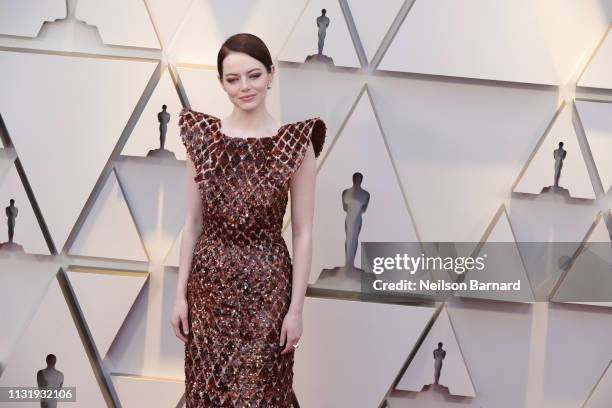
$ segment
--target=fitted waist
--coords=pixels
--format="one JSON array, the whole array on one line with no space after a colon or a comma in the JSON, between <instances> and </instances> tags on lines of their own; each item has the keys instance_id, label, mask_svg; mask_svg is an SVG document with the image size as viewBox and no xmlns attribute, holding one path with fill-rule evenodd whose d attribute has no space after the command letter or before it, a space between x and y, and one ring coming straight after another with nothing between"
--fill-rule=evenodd
<instances>
[{"instance_id":1,"label":"fitted waist","mask_svg":"<svg viewBox=\"0 0 612 408\"><path fill-rule=\"evenodd\" d=\"M208 241L214 241L226 245L246 247L259 247L261 248L272 245L285 245L280 229L273 229L255 228L249 229L226 227L215 226L205 223L202 233L201 239Z\"/></svg>"}]
</instances>

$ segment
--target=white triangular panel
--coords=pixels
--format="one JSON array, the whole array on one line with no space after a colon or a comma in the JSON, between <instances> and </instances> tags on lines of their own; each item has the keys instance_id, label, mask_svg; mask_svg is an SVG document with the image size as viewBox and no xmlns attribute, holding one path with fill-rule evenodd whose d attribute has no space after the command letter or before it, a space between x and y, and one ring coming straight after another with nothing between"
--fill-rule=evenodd
<instances>
[{"instance_id":1,"label":"white triangular panel","mask_svg":"<svg viewBox=\"0 0 612 408\"><path fill-rule=\"evenodd\" d=\"M310 0L307 5L279 55L279 60L300 63L304 63L307 56L318 53L318 28L315 20L321 15L321 9L326 9L326 16L331 20L326 32L323 50L323 54L333 59L334 66L353 67L361 67L360 63L355 50L345 18L338 1L332 0Z\"/></svg>"},{"instance_id":2,"label":"white triangular panel","mask_svg":"<svg viewBox=\"0 0 612 408\"><path fill-rule=\"evenodd\" d=\"M597 168L597 171L605 192L609 191L612 184L612 158L612 123L609 118L612 117L612 103L605 103L577 100L576 105L595 164Z\"/></svg>"},{"instance_id":3,"label":"white triangular panel","mask_svg":"<svg viewBox=\"0 0 612 408\"><path fill-rule=\"evenodd\" d=\"M156 66L155 62L150 62L14 52L0 52L0 58L3 74L0 78L0 89L12 98L0 99L0 110L17 153L22 164L57 250L61 251L71 230L89 196ZM58 180L68 188L59 189Z\"/></svg>"},{"instance_id":4,"label":"white triangular panel","mask_svg":"<svg viewBox=\"0 0 612 408\"><path fill-rule=\"evenodd\" d=\"M507 199L519 172L523 168L531 150L546 128L546 117L552 117L558 106L556 92L543 92L539 89L530 87L498 86L452 81L382 75L373 75L368 83L398 174L421 238L425 242L475 242L480 240L482 233L503 201Z\"/></svg>"},{"instance_id":5,"label":"white triangular panel","mask_svg":"<svg viewBox=\"0 0 612 408\"><path fill-rule=\"evenodd\" d=\"M163 166L157 161L144 158L131 158L115 164L116 173L145 248L151 262L162 263L184 223L187 203L185 163L173 160L164 162Z\"/></svg>"},{"instance_id":6,"label":"white triangular panel","mask_svg":"<svg viewBox=\"0 0 612 408\"><path fill-rule=\"evenodd\" d=\"M164 264L166 266L179 267L180 259L180 247L182 236L184 230L184 226L177 236L168 254L165 259Z\"/></svg>"},{"instance_id":7,"label":"white triangular panel","mask_svg":"<svg viewBox=\"0 0 612 408\"><path fill-rule=\"evenodd\" d=\"M583 408L607 408L612 406L612 373L611 364L608 365L583 406Z\"/></svg>"},{"instance_id":8,"label":"white triangular panel","mask_svg":"<svg viewBox=\"0 0 612 408\"><path fill-rule=\"evenodd\" d=\"M367 57L369 61L371 61L386 34L405 0L387 0L383 2L374 2L367 0L348 0L349 7Z\"/></svg>"},{"instance_id":9,"label":"white triangular panel","mask_svg":"<svg viewBox=\"0 0 612 408\"><path fill-rule=\"evenodd\" d=\"M42 262L27 259L9 258L0 258L0 321L2 321L2 336L0 336L0 361L4 365L22 333L34 315L51 282L55 283L55 277L61 264L46 261ZM27 290L15 290L15 288L27 288Z\"/></svg>"},{"instance_id":10,"label":"white triangular panel","mask_svg":"<svg viewBox=\"0 0 612 408\"><path fill-rule=\"evenodd\" d=\"M15 200L14 205L18 208L18 213L15 223L15 227L13 241L18 244L23 246L25 252L32 254L50 255L49 248L46 243L39 224L33 209L16 168L13 164L8 170L4 177L0 178L0 195L4 200L1 204L4 221L3 228L0 229L0 242L8 242L8 230L6 226L6 217L4 214L4 208L10 205L10 198Z\"/></svg>"},{"instance_id":11,"label":"white triangular panel","mask_svg":"<svg viewBox=\"0 0 612 408\"><path fill-rule=\"evenodd\" d=\"M449 394L473 397L476 395L471 379L448 315L446 307L444 307L437 318L399 382L395 389L419 392L427 385L434 383L435 375L433 352L438 346L438 342L442 342L446 355L443 361L440 375L439 384L449 388Z\"/></svg>"},{"instance_id":12,"label":"white triangular panel","mask_svg":"<svg viewBox=\"0 0 612 408\"><path fill-rule=\"evenodd\" d=\"M98 272L94 270L68 270L67 274L81 310L86 321L101 358L104 358L115 337L147 279L149 275L142 273L124 273L117 271Z\"/></svg>"},{"instance_id":13,"label":"white triangular panel","mask_svg":"<svg viewBox=\"0 0 612 408\"><path fill-rule=\"evenodd\" d=\"M536 2L529 0L508 1L468 0L459 2L452 0L432 0L428 1L415 1L388 49L378 68L384 70L531 83L546 84L556 84L560 81L553 60L543 34Z\"/></svg>"},{"instance_id":14,"label":"white triangular panel","mask_svg":"<svg viewBox=\"0 0 612 408\"><path fill-rule=\"evenodd\" d=\"M401 369L404 362L433 313L433 308L307 297L304 304L303 317L304 326L299 348L295 354L294 390L301 407L336 407L369 408L378 406ZM337 333L342 333L343 341L338 341Z\"/></svg>"},{"instance_id":15,"label":"white triangular panel","mask_svg":"<svg viewBox=\"0 0 612 408\"><path fill-rule=\"evenodd\" d=\"M578 86L587 87L611 89L612 87L612 74L610 71L610 67L612 63L612 37L608 31L607 35L583 74L578 82Z\"/></svg>"},{"instance_id":16,"label":"white triangular panel","mask_svg":"<svg viewBox=\"0 0 612 408\"><path fill-rule=\"evenodd\" d=\"M287 1L283 0L233 0L229 8L227 2L220 0L194 0L186 15L186 17L178 31L169 51L178 62L185 63L203 64L216 67L216 60L219 49L225 40L233 34L244 32L255 34L263 40L274 59L285 42L306 3L306 0ZM193 109L200 110L193 105Z\"/></svg>"},{"instance_id":17,"label":"white triangular panel","mask_svg":"<svg viewBox=\"0 0 612 408\"><path fill-rule=\"evenodd\" d=\"M491 408L538 408L558 406L560 392L569 384L563 381L573 365L567 361L584 361L585 357L597 362L596 353L591 352L584 356L568 356L558 352L560 346L564 352L570 349L563 337L552 337L546 335L552 321L558 321L572 333L571 325L565 322L566 316L552 316L556 319L547 319L548 311L544 309L544 316L535 316L534 305L530 305L502 302L486 302L452 299L446 305L457 340L461 346L461 351L477 393L476 397L451 396L443 389L431 386L422 392L393 391L387 398L388 408L446 408L450 407ZM545 393L546 400L538 399L543 386L557 387L554 392ZM563 369L557 377L548 370L544 373L544 366ZM525 378L543 381L536 390L531 387L532 383ZM571 343L574 347L588 338L579 336ZM554 351L557 361L550 365L549 353ZM553 384L544 381L551 376L561 379ZM572 394L572 402L577 401L573 397L583 389L576 386L577 392ZM586 331L592 338L597 331ZM535 397L525 397L535 390ZM599 349L602 342L594 339ZM610 320L599 318L600 324ZM561 405L578 407L576 403ZM611 336L603 335L606 340ZM560 315L568 311L562 310ZM586 390L581 399L586 396Z\"/></svg>"},{"instance_id":18,"label":"white triangular panel","mask_svg":"<svg viewBox=\"0 0 612 408\"><path fill-rule=\"evenodd\" d=\"M111 374L110 378L123 408L160 407L176 407L185 390L185 382L181 380L164 379L155 377L134 376L130 375Z\"/></svg>"},{"instance_id":19,"label":"white triangular panel","mask_svg":"<svg viewBox=\"0 0 612 408\"><path fill-rule=\"evenodd\" d=\"M483 270L473 269L465 272L464 281L468 286L468 290L457 290L454 294L461 297L504 301L511 302L534 302L535 298L531 284L515 239L505 206L500 209L494 221L493 227L488 235L483 238L484 243L478 252L474 257L482 257L485 266ZM476 280L481 283L506 282L513 282L520 281L520 290L510 290L506 291L500 290L470 290L470 280ZM449 272L454 278L458 276L454 271Z\"/></svg>"},{"instance_id":20,"label":"white triangular panel","mask_svg":"<svg viewBox=\"0 0 612 408\"><path fill-rule=\"evenodd\" d=\"M55 368L63 373L64 377L63 387L76 387L78 395L76 402L69 403L76 408L106 408L107 405L95 376L84 345L57 280L54 280L43 298L36 314L8 359L6 367L0 379L0 386L6 387L18 385L24 387L37 387L36 378L38 370L46 368L46 355L53 354L57 357Z\"/></svg>"},{"instance_id":21,"label":"white triangular panel","mask_svg":"<svg viewBox=\"0 0 612 408\"><path fill-rule=\"evenodd\" d=\"M45 21L53 21L57 19L65 18L67 14L66 0L21 0L19 1L0 1L0 34L5 35L29 37L37 37L42 26Z\"/></svg>"},{"instance_id":22,"label":"white triangular panel","mask_svg":"<svg viewBox=\"0 0 612 408\"><path fill-rule=\"evenodd\" d=\"M552 153L558 148L559 142L564 142L563 149L567 151L567 155L563 162L559 184L563 188L568 189L571 197L580 198L595 199L595 195L572 121L572 115L571 110L568 106L564 106L554 122L550 130L538 148L513 191L519 193L540 194L543 188L554 185L554 178L555 160Z\"/></svg>"},{"instance_id":23,"label":"white triangular panel","mask_svg":"<svg viewBox=\"0 0 612 408\"><path fill-rule=\"evenodd\" d=\"M104 43L110 45L160 49L160 46L152 23L145 2L141 0L108 0L104 2L93 0L78 0L75 15L76 19L83 21L90 25L96 26Z\"/></svg>"},{"instance_id":24,"label":"white triangular panel","mask_svg":"<svg viewBox=\"0 0 612 408\"><path fill-rule=\"evenodd\" d=\"M342 131L336 139L333 149L325 157L325 161L317 175L317 185L315 201L315 213L313 228L313 259L309 283L314 283L322 270L345 265L345 232L344 225L346 214L342 205L342 191L353 186L353 173L358 172L363 174L362 188L370 193L370 200L366 212L362 214L362 226L358 239L360 241L416 242L418 239L407 208L385 144L384 138L378 123L367 91L364 91ZM291 229L287 228L284 233L284 237L291 250ZM355 261L355 266L359 267L361 263L361 249L358 245ZM395 222L391 224L384 222L389 214L395 214Z\"/></svg>"},{"instance_id":25,"label":"white triangular panel","mask_svg":"<svg viewBox=\"0 0 612 408\"><path fill-rule=\"evenodd\" d=\"M612 253L610 235L603 217L599 216L592 231L586 239L585 247L580 250L553 296L551 301L570 303L611 307L612 303Z\"/></svg>"},{"instance_id":26,"label":"white triangular panel","mask_svg":"<svg viewBox=\"0 0 612 408\"><path fill-rule=\"evenodd\" d=\"M157 85L140 116L138 121L122 151L122 155L139 156L146 156L149 150L160 148L160 125L157 117L158 113L162 111L162 105L167 104L167 112L171 115L167 127L165 142L165 149L174 152L178 159L185 160L185 150L179 137L178 116L182 106L171 78L168 70L165 69Z\"/></svg>"},{"instance_id":27,"label":"white triangular panel","mask_svg":"<svg viewBox=\"0 0 612 408\"><path fill-rule=\"evenodd\" d=\"M109 174L89 214L69 251L71 255L130 260L144 262L148 260L132 217L114 170Z\"/></svg>"},{"instance_id":28,"label":"white triangular panel","mask_svg":"<svg viewBox=\"0 0 612 408\"><path fill-rule=\"evenodd\" d=\"M186 14L193 0L174 0L171 2L164 0L147 0L148 7L151 14L151 18L156 28L160 41L165 49L168 48L182 21L186 18Z\"/></svg>"}]
</instances>

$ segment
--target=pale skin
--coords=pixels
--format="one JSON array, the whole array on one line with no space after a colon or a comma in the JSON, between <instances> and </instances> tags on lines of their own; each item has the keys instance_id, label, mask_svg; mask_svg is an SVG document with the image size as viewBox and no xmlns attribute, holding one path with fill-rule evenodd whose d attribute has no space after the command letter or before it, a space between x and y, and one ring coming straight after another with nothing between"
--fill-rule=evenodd
<instances>
[{"instance_id":1,"label":"pale skin","mask_svg":"<svg viewBox=\"0 0 612 408\"><path fill-rule=\"evenodd\" d=\"M304 301L311 264L316 166L314 151L310 143L301 165L292 175L290 180L293 262L292 291L289 309L283 320L279 341L279 345L283 347L281 354L292 352L302 335L303 325L302 317ZM223 60L223 77L219 77L220 83L234 107L232 113L226 118L221 120L222 132L233 137L265 137L276 133L281 125L267 110L265 102L267 93L267 87L271 84L276 71L275 65L271 65L271 72L259 61L244 53L232 52ZM184 342L188 341L181 328L188 334L188 310L186 298L186 288L191 268L191 260L195 246L203 228L202 205L198 186L194 180L197 171L192 161L187 156L187 206L185 224L181 241L178 281L171 322L175 335ZM248 100L240 98L249 95L254 95Z\"/></svg>"}]
</instances>

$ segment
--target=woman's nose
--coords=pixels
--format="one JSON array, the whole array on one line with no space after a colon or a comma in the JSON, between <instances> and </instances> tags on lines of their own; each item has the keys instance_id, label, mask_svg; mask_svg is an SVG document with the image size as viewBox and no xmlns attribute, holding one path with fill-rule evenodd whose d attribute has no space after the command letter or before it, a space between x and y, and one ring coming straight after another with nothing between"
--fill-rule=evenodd
<instances>
[{"instance_id":1,"label":"woman's nose","mask_svg":"<svg viewBox=\"0 0 612 408\"><path fill-rule=\"evenodd\" d=\"M241 89L244 90L248 90L249 88L249 83L246 77L241 80Z\"/></svg>"}]
</instances>

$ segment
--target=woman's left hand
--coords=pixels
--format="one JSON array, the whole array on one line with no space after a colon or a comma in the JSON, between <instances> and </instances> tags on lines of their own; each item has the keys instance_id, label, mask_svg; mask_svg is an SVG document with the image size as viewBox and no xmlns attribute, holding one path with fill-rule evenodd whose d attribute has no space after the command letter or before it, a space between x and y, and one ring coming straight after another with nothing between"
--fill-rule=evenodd
<instances>
[{"instance_id":1,"label":"woman's left hand","mask_svg":"<svg viewBox=\"0 0 612 408\"><path fill-rule=\"evenodd\" d=\"M297 344L302 334L302 314L289 311L285 317L282 324L280 340L279 345L282 346L285 344L285 346L281 352L281 354L286 354L290 352L295 350L294 345Z\"/></svg>"}]
</instances>

